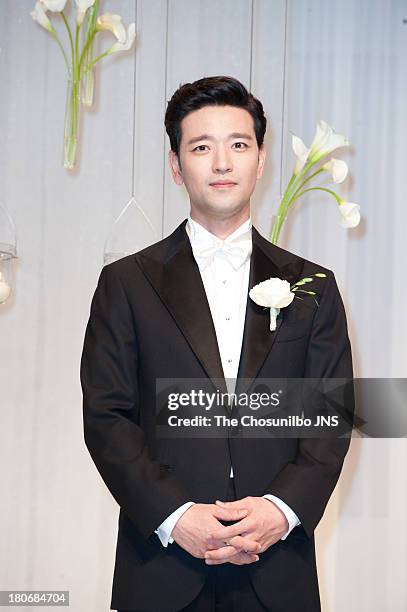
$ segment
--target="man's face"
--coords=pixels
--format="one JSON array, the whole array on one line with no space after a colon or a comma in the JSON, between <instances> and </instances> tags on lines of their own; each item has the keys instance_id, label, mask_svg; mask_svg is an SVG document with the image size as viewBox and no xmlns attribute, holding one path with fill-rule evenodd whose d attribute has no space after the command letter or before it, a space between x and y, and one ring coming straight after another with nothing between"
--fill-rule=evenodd
<instances>
[{"instance_id":1,"label":"man's face","mask_svg":"<svg viewBox=\"0 0 407 612\"><path fill-rule=\"evenodd\" d=\"M191 205L191 212L197 211L200 216L208 216L221 219L230 217L246 209L249 214L250 198L257 181L262 175L265 157L265 151L263 147L259 150L256 139L253 120L250 114L245 109L229 106L207 106L188 114L181 122L182 136L179 151L179 160L174 152L170 151L169 155L174 181L179 185L184 184L189 194Z\"/></svg>"}]
</instances>

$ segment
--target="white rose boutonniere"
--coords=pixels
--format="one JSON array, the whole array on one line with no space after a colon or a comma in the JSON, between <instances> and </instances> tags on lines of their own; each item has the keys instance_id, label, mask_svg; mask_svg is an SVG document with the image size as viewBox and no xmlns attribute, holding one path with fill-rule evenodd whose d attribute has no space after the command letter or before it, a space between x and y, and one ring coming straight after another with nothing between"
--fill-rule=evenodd
<instances>
[{"instance_id":1,"label":"white rose boutonniere","mask_svg":"<svg viewBox=\"0 0 407 612\"><path fill-rule=\"evenodd\" d=\"M257 304L261 306L270 308L270 331L274 331L276 327L276 320L281 308L288 306L291 303L295 296L291 289L289 282L276 277L272 277L256 285L250 290L249 297Z\"/></svg>"},{"instance_id":2,"label":"white rose boutonniere","mask_svg":"<svg viewBox=\"0 0 407 612\"><path fill-rule=\"evenodd\" d=\"M249 297L257 304L266 308L270 308L270 331L276 330L276 320L281 308L291 305L294 298L303 299L296 295L297 292L306 293L314 297L315 302L319 305L315 297L316 293L312 291L308 291L300 287L306 284L313 281L313 277L306 277L291 285L288 281L276 277L272 277L254 286L249 292ZM321 273L316 273L315 276L325 278L327 274Z\"/></svg>"}]
</instances>

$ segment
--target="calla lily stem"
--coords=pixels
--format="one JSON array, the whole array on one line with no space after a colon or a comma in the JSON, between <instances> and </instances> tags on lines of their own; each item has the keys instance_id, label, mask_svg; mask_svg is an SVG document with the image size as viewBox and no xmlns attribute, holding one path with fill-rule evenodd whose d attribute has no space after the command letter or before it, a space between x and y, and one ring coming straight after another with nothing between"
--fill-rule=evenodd
<instances>
[{"instance_id":1,"label":"calla lily stem","mask_svg":"<svg viewBox=\"0 0 407 612\"><path fill-rule=\"evenodd\" d=\"M301 181L313 164L312 162L307 162L297 176L294 172L292 175L278 209L276 221L274 222L270 239L273 244L277 244L283 223L285 218L293 196L297 190Z\"/></svg>"},{"instance_id":2,"label":"calla lily stem","mask_svg":"<svg viewBox=\"0 0 407 612\"><path fill-rule=\"evenodd\" d=\"M74 52L74 44L71 30L64 13L62 10L61 15L67 30L70 43L71 50L72 64L72 70L74 66L75 57Z\"/></svg>"},{"instance_id":3,"label":"calla lily stem","mask_svg":"<svg viewBox=\"0 0 407 612\"><path fill-rule=\"evenodd\" d=\"M333 191L329 189L321 187L312 187L306 189L300 193L298 197L299 197L305 193L311 191L315 190L319 190L324 191L332 195L340 206L342 202L342 198L337 194Z\"/></svg>"},{"instance_id":4,"label":"calla lily stem","mask_svg":"<svg viewBox=\"0 0 407 612\"><path fill-rule=\"evenodd\" d=\"M69 71L69 62L64 48L54 28L52 28L52 32L51 33L54 37L63 55L66 66L68 71Z\"/></svg>"},{"instance_id":5,"label":"calla lily stem","mask_svg":"<svg viewBox=\"0 0 407 612\"><path fill-rule=\"evenodd\" d=\"M315 190L321 190L326 191L335 197L338 203L341 204L342 200L336 193L331 190L325 188L319 187L310 188L303 190L304 185L317 175L324 171L322 167L321 167L309 176L302 180L308 171L316 162L315 160L310 160L302 169L297 176L293 173L284 195L279 206L277 217L272 229L270 240L273 244L277 244L280 234L282 226L288 210L296 200L308 191Z\"/></svg>"},{"instance_id":6,"label":"calla lily stem","mask_svg":"<svg viewBox=\"0 0 407 612\"><path fill-rule=\"evenodd\" d=\"M316 190L324 191L334 197L339 206L339 210L342 217L341 224L343 228L354 228L360 223L360 206L353 202L346 202L333 190L323 187L305 187L311 180L324 171L330 173L334 183L340 183L346 178L348 171L347 163L332 157L327 163L318 163L338 148L349 145L347 138L337 133L333 127L323 120L318 120L315 135L310 147L306 146L304 142L296 135L292 133L292 147L297 158L292 176L281 198L270 236L270 240L273 244L277 244L284 221L291 206L305 193Z\"/></svg>"}]
</instances>

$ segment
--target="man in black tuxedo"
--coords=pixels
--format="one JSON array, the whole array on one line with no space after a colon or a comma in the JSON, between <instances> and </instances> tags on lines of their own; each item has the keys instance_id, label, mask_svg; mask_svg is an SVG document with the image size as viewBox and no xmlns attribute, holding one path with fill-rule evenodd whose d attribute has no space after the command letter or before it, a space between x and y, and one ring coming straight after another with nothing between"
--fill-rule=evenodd
<instances>
[{"instance_id":1,"label":"man in black tuxedo","mask_svg":"<svg viewBox=\"0 0 407 612\"><path fill-rule=\"evenodd\" d=\"M186 186L191 203L191 214L166 239L103 268L93 297L81 363L85 440L96 467L121 508L111 609L140 611L213 610L292 612L318 612L320 606L313 534L338 479L349 444L349 437L323 438L251 438L242 435L241 428L230 428L226 436L162 438L156 435L157 379L198 379L228 390L248 379L254 387L263 379L316 378L352 378L352 362L344 309L332 272L271 244L250 223L250 197L263 171L265 152L263 141L266 125L262 104L237 81L229 77L208 77L179 88L168 104L165 123L171 146L169 159L175 183ZM318 272L326 273L326 278L312 277L318 300L296 300L280 311L273 331L270 325L270 312L248 297L249 289L272 276L292 283Z\"/></svg>"}]
</instances>

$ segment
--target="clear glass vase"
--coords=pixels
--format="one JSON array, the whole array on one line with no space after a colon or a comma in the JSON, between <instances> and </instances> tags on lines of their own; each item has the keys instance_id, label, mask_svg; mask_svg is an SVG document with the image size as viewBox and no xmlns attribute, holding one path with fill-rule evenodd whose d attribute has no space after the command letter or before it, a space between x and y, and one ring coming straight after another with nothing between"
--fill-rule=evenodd
<instances>
[{"instance_id":1,"label":"clear glass vase","mask_svg":"<svg viewBox=\"0 0 407 612\"><path fill-rule=\"evenodd\" d=\"M85 21L82 27L82 43L84 48L86 46L90 37L91 41L86 50L83 60L82 74L80 88L80 99L82 104L89 108L93 106L94 92L95 70L92 64L94 57L94 36L99 6L99 0L95 0L93 6L86 12Z\"/></svg>"},{"instance_id":2,"label":"clear glass vase","mask_svg":"<svg viewBox=\"0 0 407 612\"><path fill-rule=\"evenodd\" d=\"M77 149L80 113L80 79L71 74L68 78L65 114L64 135L64 167L68 169L73 169L75 165Z\"/></svg>"},{"instance_id":3,"label":"clear glass vase","mask_svg":"<svg viewBox=\"0 0 407 612\"><path fill-rule=\"evenodd\" d=\"M94 67L92 67L93 54L94 50L94 41L92 40L85 53L83 61L82 76L80 86L80 101L84 106L89 108L93 106L94 92ZM83 44L86 44L89 34L89 30L92 25L88 20L86 29L84 29Z\"/></svg>"},{"instance_id":4,"label":"clear glass vase","mask_svg":"<svg viewBox=\"0 0 407 612\"><path fill-rule=\"evenodd\" d=\"M87 67L91 60L93 56L92 44L87 51L85 56L84 69L83 76L81 80L80 91L80 99L83 105L89 108L93 106L94 90L94 78L95 80L94 72L94 68L89 68Z\"/></svg>"},{"instance_id":5,"label":"clear glass vase","mask_svg":"<svg viewBox=\"0 0 407 612\"><path fill-rule=\"evenodd\" d=\"M13 287L13 267L12 262L17 256L17 252L16 235L14 223L11 217L4 208L0 204L0 304L4 304L11 295Z\"/></svg>"},{"instance_id":6,"label":"clear glass vase","mask_svg":"<svg viewBox=\"0 0 407 612\"><path fill-rule=\"evenodd\" d=\"M105 244L104 253L104 263L105 265L138 251L158 241L158 233L153 224L146 213L133 196L132 196L119 215L114 222Z\"/></svg>"}]
</instances>

